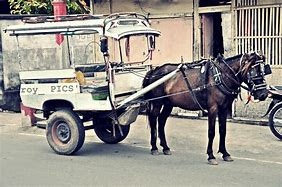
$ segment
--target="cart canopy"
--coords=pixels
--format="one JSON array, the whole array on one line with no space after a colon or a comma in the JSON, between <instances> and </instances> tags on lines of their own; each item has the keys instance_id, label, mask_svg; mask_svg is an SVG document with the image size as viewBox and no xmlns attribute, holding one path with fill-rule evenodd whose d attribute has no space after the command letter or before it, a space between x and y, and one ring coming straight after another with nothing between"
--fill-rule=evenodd
<instances>
[{"instance_id":1,"label":"cart canopy","mask_svg":"<svg viewBox=\"0 0 282 187\"><path fill-rule=\"evenodd\" d=\"M83 20L65 21L59 21L53 20L52 22L34 23L25 23L21 25L11 25L3 31L9 32L11 36L34 35L57 34L68 34L72 35L97 33L102 36L111 37L118 40L124 37L131 35L136 35L145 34L159 36L160 32L150 27L148 20L141 17L141 18L131 14L120 16L116 16L119 14L115 14L115 17L111 16L110 18L101 16L99 17L92 17L92 19Z\"/></svg>"}]
</instances>

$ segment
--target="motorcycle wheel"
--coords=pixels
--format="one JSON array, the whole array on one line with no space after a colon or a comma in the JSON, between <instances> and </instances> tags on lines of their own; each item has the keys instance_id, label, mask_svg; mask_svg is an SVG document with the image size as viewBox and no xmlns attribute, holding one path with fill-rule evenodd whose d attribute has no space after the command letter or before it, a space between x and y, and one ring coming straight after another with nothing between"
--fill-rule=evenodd
<instances>
[{"instance_id":1,"label":"motorcycle wheel","mask_svg":"<svg viewBox=\"0 0 282 187\"><path fill-rule=\"evenodd\" d=\"M269 118L269 125L272 132L275 136L281 140L282 140L282 102L280 102L274 106L270 113Z\"/></svg>"}]
</instances>

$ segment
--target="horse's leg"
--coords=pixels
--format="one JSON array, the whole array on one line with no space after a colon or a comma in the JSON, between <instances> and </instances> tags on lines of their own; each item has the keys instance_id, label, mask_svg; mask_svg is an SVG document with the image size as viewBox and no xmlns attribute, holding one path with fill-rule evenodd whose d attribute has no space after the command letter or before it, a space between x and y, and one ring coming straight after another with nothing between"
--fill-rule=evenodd
<instances>
[{"instance_id":1,"label":"horse's leg","mask_svg":"<svg viewBox=\"0 0 282 187\"><path fill-rule=\"evenodd\" d=\"M223 156L222 157L224 161L229 161L229 162L233 161L233 160L228 152L227 152L225 144L226 132L226 121L228 113L228 110L226 109L219 109L218 117L219 121L219 132L220 136L219 145L219 151L217 151L223 154Z\"/></svg>"},{"instance_id":2,"label":"horse's leg","mask_svg":"<svg viewBox=\"0 0 282 187\"><path fill-rule=\"evenodd\" d=\"M171 113L173 106L169 105L164 105L164 106L158 118L158 124L159 122L158 129L160 141L160 144L163 148L163 153L166 155L171 155L171 153L170 149L167 144L165 134L165 127L166 121L169 116Z\"/></svg>"},{"instance_id":3,"label":"horse's leg","mask_svg":"<svg viewBox=\"0 0 282 187\"><path fill-rule=\"evenodd\" d=\"M161 106L161 105L156 104L152 103L151 102L150 107L148 114L149 123L151 131L151 154L154 155L158 155L158 149L156 144L157 140L157 132L156 128L157 124L157 118L160 112Z\"/></svg>"},{"instance_id":4,"label":"horse's leg","mask_svg":"<svg viewBox=\"0 0 282 187\"><path fill-rule=\"evenodd\" d=\"M214 137L215 137L215 126L216 118L218 110L217 107L211 107L208 112L208 144L207 150L208 158L208 163L212 165L217 165L218 163L215 158L213 154L213 149L212 149Z\"/></svg>"}]
</instances>

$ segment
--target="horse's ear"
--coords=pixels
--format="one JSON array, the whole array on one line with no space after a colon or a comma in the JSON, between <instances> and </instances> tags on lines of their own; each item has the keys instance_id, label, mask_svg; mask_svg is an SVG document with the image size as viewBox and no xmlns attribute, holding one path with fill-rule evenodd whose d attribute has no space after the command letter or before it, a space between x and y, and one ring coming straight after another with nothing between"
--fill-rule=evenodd
<instances>
[{"instance_id":1,"label":"horse's ear","mask_svg":"<svg viewBox=\"0 0 282 187\"><path fill-rule=\"evenodd\" d=\"M265 62L266 58L265 56L261 50L257 51L257 53L261 59Z\"/></svg>"},{"instance_id":2,"label":"horse's ear","mask_svg":"<svg viewBox=\"0 0 282 187\"><path fill-rule=\"evenodd\" d=\"M220 62L223 60L223 57L219 52L216 58L217 61Z\"/></svg>"},{"instance_id":3,"label":"horse's ear","mask_svg":"<svg viewBox=\"0 0 282 187\"><path fill-rule=\"evenodd\" d=\"M244 53L243 58L245 59L243 60L248 60L250 58L250 54L248 53Z\"/></svg>"}]
</instances>

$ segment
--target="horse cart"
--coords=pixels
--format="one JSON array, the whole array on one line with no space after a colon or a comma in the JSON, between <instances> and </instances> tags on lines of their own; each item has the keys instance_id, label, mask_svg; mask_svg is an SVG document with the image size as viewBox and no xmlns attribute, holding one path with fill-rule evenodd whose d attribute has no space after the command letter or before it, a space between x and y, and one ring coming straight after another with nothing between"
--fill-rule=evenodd
<instances>
[{"instance_id":1,"label":"horse cart","mask_svg":"<svg viewBox=\"0 0 282 187\"><path fill-rule=\"evenodd\" d=\"M67 66L58 69L20 70L19 74L20 80L20 94L23 105L34 109L37 111L42 112L44 117L47 121L46 132L47 141L52 149L59 154L69 155L74 153L82 147L85 137L85 130L93 129L100 140L106 143L113 144L120 142L126 138L129 132L131 124L136 120L140 107L140 102L138 102L141 96L175 75L178 69L172 72L146 87L142 89L142 81L145 75L151 68L151 62L152 54L155 48L156 37L160 36L160 32L150 27L149 21L142 15L134 13L120 13L107 16L68 16L60 17L60 22L56 21L58 17L37 17L24 19L25 24L21 25L12 25L5 29L11 36L15 36L19 42L18 37L40 35L60 35L66 38L67 60ZM74 55L71 49L71 38L77 35L95 35L95 40L88 44L98 45L99 49L93 52L95 56L99 55L102 57L100 62L81 64L76 64L73 59L72 55ZM135 42L135 48L137 52L142 52L141 56L143 60L134 61L129 59L128 54L130 42ZM146 48L145 52L140 49L143 44ZM84 122L92 122L91 125L84 125ZM18 51L22 48L18 42Z\"/></svg>"}]
</instances>

